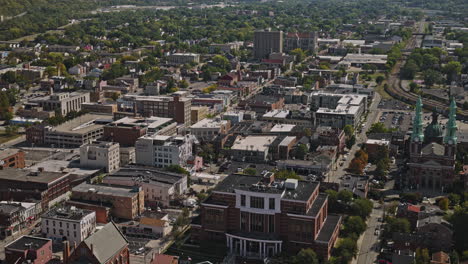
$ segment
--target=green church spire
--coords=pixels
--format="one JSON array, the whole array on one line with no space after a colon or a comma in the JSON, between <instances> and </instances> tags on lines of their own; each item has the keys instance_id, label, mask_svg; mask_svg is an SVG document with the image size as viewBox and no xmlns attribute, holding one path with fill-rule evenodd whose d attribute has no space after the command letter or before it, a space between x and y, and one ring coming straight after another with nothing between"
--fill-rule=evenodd
<instances>
[{"instance_id":1,"label":"green church spire","mask_svg":"<svg viewBox=\"0 0 468 264\"><path fill-rule=\"evenodd\" d=\"M411 136L411 140L414 141L422 142L424 139L423 125L422 116L422 102L421 97L419 97L416 103L415 112L415 116L413 122L413 130Z\"/></svg>"},{"instance_id":2,"label":"green church spire","mask_svg":"<svg viewBox=\"0 0 468 264\"><path fill-rule=\"evenodd\" d=\"M456 120L457 106L455 101L454 98L452 98L449 109L449 114L448 118L449 118L446 124L446 129L445 127L446 133L444 139L444 143L456 144L457 140L457 127Z\"/></svg>"}]
</instances>

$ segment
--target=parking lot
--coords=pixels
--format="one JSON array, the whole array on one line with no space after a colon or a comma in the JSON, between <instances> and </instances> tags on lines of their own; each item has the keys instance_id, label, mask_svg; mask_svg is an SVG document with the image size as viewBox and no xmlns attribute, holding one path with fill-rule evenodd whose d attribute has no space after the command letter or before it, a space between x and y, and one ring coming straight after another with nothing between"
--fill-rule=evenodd
<instances>
[{"instance_id":1,"label":"parking lot","mask_svg":"<svg viewBox=\"0 0 468 264\"><path fill-rule=\"evenodd\" d=\"M404 103L400 101L393 99L382 99L379 104L378 107L380 109L399 110L411 110L411 106Z\"/></svg>"},{"instance_id":2,"label":"parking lot","mask_svg":"<svg viewBox=\"0 0 468 264\"><path fill-rule=\"evenodd\" d=\"M381 115L379 121L379 122L384 123L386 128L392 129L396 129L400 131L408 131L411 125L413 117L412 113L408 111L384 111Z\"/></svg>"}]
</instances>

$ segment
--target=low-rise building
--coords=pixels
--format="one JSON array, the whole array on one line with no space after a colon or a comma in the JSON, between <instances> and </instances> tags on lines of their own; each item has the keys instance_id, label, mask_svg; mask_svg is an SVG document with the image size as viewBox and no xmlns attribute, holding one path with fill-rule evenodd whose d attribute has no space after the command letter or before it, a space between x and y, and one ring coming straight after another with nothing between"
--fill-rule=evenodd
<instances>
[{"instance_id":1,"label":"low-rise building","mask_svg":"<svg viewBox=\"0 0 468 264\"><path fill-rule=\"evenodd\" d=\"M80 243L94 232L96 227L96 213L90 210L78 209L72 206L73 207L60 207L51 209L41 217L41 230L43 235L47 238L52 239L53 243L60 243L64 241L68 241L77 245Z\"/></svg>"},{"instance_id":2,"label":"low-rise building","mask_svg":"<svg viewBox=\"0 0 468 264\"><path fill-rule=\"evenodd\" d=\"M192 125L204 119L205 119L209 112L209 108L206 106L193 106L192 104L191 111L191 123Z\"/></svg>"},{"instance_id":3,"label":"low-rise building","mask_svg":"<svg viewBox=\"0 0 468 264\"><path fill-rule=\"evenodd\" d=\"M111 208L111 214L113 217L132 220L141 214L144 210L144 191L138 186L127 187L121 186L101 185L82 183L72 189L71 200L86 203L106 205Z\"/></svg>"},{"instance_id":4,"label":"low-rise building","mask_svg":"<svg viewBox=\"0 0 468 264\"><path fill-rule=\"evenodd\" d=\"M40 202L26 202L4 201L0 201L0 237L7 237L11 235L14 235L23 229L29 226L39 217L42 210Z\"/></svg>"},{"instance_id":5,"label":"low-rise building","mask_svg":"<svg viewBox=\"0 0 468 264\"><path fill-rule=\"evenodd\" d=\"M227 120L223 120L218 117L212 119L208 118L202 120L191 126L190 125L190 130L191 134L195 136L198 140L205 141L211 141L219 134L226 134L229 130L232 124Z\"/></svg>"},{"instance_id":6,"label":"low-rise building","mask_svg":"<svg viewBox=\"0 0 468 264\"><path fill-rule=\"evenodd\" d=\"M5 263L8 264L26 263L37 264L44 264L48 263L52 258L52 242L50 239L42 238L31 236L23 236L5 246Z\"/></svg>"},{"instance_id":7,"label":"low-rise building","mask_svg":"<svg viewBox=\"0 0 468 264\"><path fill-rule=\"evenodd\" d=\"M110 222L94 233L83 241L71 252L69 243L65 243L63 255L64 263L69 264L89 263L96 264L130 264L130 254L128 246L129 244L125 237L114 223Z\"/></svg>"},{"instance_id":8,"label":"low-rise building","mask_svg":"<svg viewBox=\"0 0 468 264\"><path fill-rule=\"evenodd\" d=\"M70 190L70 174L62 172L45 172L42 167L37 171L31 171L23 169L12 169L7 168L0 170L0 200L11 200L20 201L37 200L41 201L41 205L43 210L67 198L67 194Z\"/></svg>"},{"instance_id":9,"label":"low-rise building","mask_svg":"<svg viewBox=\"0 0 468 264\"><path fill-rule=\"evenodd\" d=\"M168 63L171 64L176 65L190 63L200 63L200 56L199 54L191 53L175 53L168 56Z\"/></svg>"},{"instance_id":10,"label":"low-rise building","mask_svg":"<svg viewBox=\"0 0 468 264\"><path fill-rule=\"evenodd\" d=\"M10 149L5 149L0 151L0 169L7 168L24 168L25 166L25 153L22 151L18 149L14 149L8 148Z\"/></svg>"},{"instance_id":11,"label":"low-rise building","mask_svg":"<svg viewBox=\"0 0 468 264\"><path fill-rule=\"evenodd\" d=\"M265 162L270 159L269 156L269 150L270 146L276 138L276 136L249 136L242 138L237 138L234 143L230 150L230 154L234 160L246 162Z\"/></svg>"},{"instance_id":12,"label":"low-rise building","mask_svg":"<svg viewBox=\"0 0 468 264\"><path fill-rule=\"evenodd\" d=\"M162 168L174 165L179 165L184 166L187 164L187 160L192 156L192 147L195 139L191 135L180 136L146 135L138 139L135 145L136 159L136 163L140 165L151 166Z\"/></svg>"},{"instance_id":13,"label":"low-rise building","mask_svg":"<svg viewBox=\"0 0 468 264\"><path fill-rule=\"evenodd\" d=\"M106 172L113 172L120 168L120 148L119 143L111 142L105 142L102 141L98 142L93 142L89 144L82 145L80 148L80 166L87 168L100 169L105 168Z\"/></svg>"},{"instance_id":14,"label":"low-rise building","mask_svg":"<svg viewBox=\"0 0 468 264\"><path fill-rule=\"evenodd\" d=\"M117 111L117 104L106 104L95 102L86 102L88 103L83 103L81 106L82 110L91 113L101 113L112 114Z\"/></svg>"},{"instance_id":15,"label":"low-rise building","mask_svg":"<svg viewBox=\"0 0 468 264\"><path fill-rule=\"evenodd\" d=\"M178 173L174 173L152 167L138 166L131 165L123 168L118 171L105 177L103 181L104 183L124 186L139 186L144 190L145 196L145 203L151 206L169 206L170 202L182 196L186 192L188 187L187 182L187 175Z\"/></svg>"},{"instance_id":16,"label":"low-rise building","mask_svg":"<svg viewBox=\"0 0 468 264\"><path fill-rule=\"evenodd\" d=\"M369 182L367 177L363 177L350 175L345 175L342 180L340 184L339 190L345 190L349 191L355 195L362 198L366 198L369 190Z\"/></svg>"},{"instance_id":17,"label":"low-rise building","mask_svg":"<svg viewBox=\"0 0 468 264\"><path fill-rule=\"evenodd\" d=\"M65 92L63 93L57 93L36 99L30 100L31 103L35 103L42 107L44 111L58 111L64 116L70 112L75 111L77 112L81 110L82 104L85 103L90 102L90 92L75 92L69 93Z\"/></svg>"},{"instance_id":18,"label":"low-rise building","mask_svg":"<svg viewBox=\"0 0 468 264\"><path fill-rule=\"evenodd\" d=\"M85 114L55 127L49 126L43 126L44 134L44 144L51 145L57 147L78 147L84 144L87 144L100 139L103 135L105 125L112 122L112 116L108 115L92 114Z\"/></svg>"}]
</instances>

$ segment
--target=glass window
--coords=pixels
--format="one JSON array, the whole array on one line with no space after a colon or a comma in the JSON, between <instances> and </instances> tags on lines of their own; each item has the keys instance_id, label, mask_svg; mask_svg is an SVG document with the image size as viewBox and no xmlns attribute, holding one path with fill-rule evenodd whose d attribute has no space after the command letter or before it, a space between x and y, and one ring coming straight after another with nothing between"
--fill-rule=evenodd
<instances>
[{"instance_id":1,"label":"glass window","mask_svg":"<svg viewBox=\"0 0 468 264\"><path fill-rule=\"evenodd\" d=\"M245 206L246 204L246 196L245 195L241 195L241 206Z\"/></svg>"},{"instance_id":2,"label":"glass window","mask_svg":"<svg viewBox=\"0 0 468 264\"><path fill-rule=\"evenodd\" d=\"M271 210L275 210L275 198L269 198L269 209Z\"/></svg>"},{"instance_id":3,"label":"glass window","mask_svg":"<svg viewBox=\"0 0 468 264\"><path fill-rule=\"evenodd\" d=\"M250 197L250 207L253 208L264 209L264 198L262 197L257 197L254 196Z\"/></svg>"}]
</instances>

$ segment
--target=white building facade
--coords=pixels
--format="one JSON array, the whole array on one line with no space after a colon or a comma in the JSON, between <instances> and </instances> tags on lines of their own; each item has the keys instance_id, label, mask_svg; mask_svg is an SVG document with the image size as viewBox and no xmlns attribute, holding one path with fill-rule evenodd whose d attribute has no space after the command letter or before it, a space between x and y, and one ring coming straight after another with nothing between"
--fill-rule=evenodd
<instances>
[{"instance_id":1,"label":"white building facade","mask_svg":"<svg viewBox=\"0 0 468 264\"><path fill-rule=\"evenodd\" d=\"M64 241L68 241L72 244L75 243L77 245L92 234L95 230L96 226L96 213L90 210L78 209L74 207L68 207L66 208L57 208L51 210L42 216L42 234L46 237L53 240L54 243L60 243Z\"/></svg>"},{"instance_id":2,"label":"white building facade","mask_svg":"<svg viewBox=\"0 0 468 264\"><path fill-rule=\"evenodd\" d=\"M185 166L188 160L192 155L192 151L194 139L191 135L181 136L168 136L156 135L139 137L135 145L136 159L136 163L140 165L152 166L160 168L167 167L171 165L176 165Z\"/></svg>"},{"instance_id":3,"label":"white building facade","mask_svg":"<svg viewBox=\"0 0 468 264\"><path fill-rule=\"evenodd\" d=\"M120 150L119 143L111 142L94 142L89 144L86 144L80 147L80 166L88 168L105 168L107 172L113 172L119 169L120 165Z\"/></svg>"}]
</instances>

